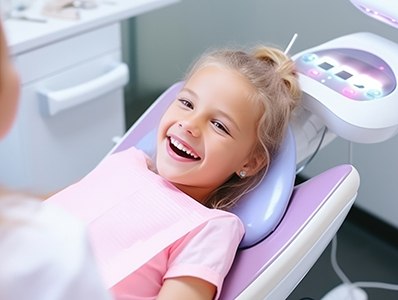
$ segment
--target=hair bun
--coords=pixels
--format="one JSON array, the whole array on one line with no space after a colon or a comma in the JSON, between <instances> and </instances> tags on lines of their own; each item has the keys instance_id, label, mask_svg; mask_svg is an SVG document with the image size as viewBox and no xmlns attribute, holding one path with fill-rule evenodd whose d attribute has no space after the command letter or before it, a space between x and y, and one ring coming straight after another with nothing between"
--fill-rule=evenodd
<instances>
[{"instance_id":1,"label":"hair bun","mask_svg":"<svg viewBox=\"0 0 398 300\"><path fill-rule=\"evenodd\" d=\"M292 110L296 105L301 96L301 90L298 83L296 70L294 61L289 57L285 53L279 49L271 47L260 46L254 50L253 56L261 61L265 62L268 66L272 66L277 74L278 73L281 79L287 88L289 93L292 97L293 101L291 104Z\"/></svg>"}]
</instances>

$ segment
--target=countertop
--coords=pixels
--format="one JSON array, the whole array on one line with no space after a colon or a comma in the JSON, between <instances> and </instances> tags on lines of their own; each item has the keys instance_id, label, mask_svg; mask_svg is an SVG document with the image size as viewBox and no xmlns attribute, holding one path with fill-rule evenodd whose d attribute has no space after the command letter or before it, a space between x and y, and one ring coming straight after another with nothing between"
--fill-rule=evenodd
<instances>
[{"instance_id":1,"label":"countertop","mask_svg":"<svg viewBox=\"0 0 398 300\"><path fill-rule=\"evenodd\" d=\"M46 45L86 31L120 21L178 2L178 0L114 0L101 3L95 8L91 9L79 9L80 15L80 20L69 20L43 16L39 14L45 0L35 0L34 4L30 7L28 12L32 15L38 16L47 20L45 23L41 23L23 20L9 19L5 19L4 24L10 55L17 55Z\"/></svg>"}]
</instances>

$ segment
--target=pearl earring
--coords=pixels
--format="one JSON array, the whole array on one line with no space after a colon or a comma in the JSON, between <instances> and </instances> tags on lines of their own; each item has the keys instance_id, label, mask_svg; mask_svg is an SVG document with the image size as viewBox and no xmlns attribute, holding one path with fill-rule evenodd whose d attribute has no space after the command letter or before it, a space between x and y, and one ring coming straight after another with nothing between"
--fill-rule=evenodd
<instances>
[{"instance_id":1,"label":"pearl earring","mask_svg":"<svg viewBox=\"0 0 398 300\"><path fill-rule=\"evenodd\" d=\"M245 178L246 176L246 171L242 170L239 172L239 177L241 178Z\"/></svg>"}]
</instances>

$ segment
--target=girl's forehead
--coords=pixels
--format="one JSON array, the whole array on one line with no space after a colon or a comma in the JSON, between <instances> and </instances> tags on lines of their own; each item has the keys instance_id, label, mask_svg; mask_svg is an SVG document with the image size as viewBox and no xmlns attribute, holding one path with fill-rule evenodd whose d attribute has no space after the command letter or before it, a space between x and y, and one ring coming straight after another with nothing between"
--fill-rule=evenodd
<instances>
[{"instance_id":1,"label":"girl's forehead","mask_svg":"<svg viewBox=\"0 0 398 300\"><path fill-rule=\"evenodd\" d=\"M203 93L216 93L225 95L229 95L234 98L242 98L246 100L250 100L251 105L258 105L256 89L246 77L237 70L218 64L208 64L196 70L187 81L185 87L191 89L195 92L195 90L201 91Z\"/></svg>"},{"instance_id":2,"label":"girl's forehead","mask_svg":"<svg viewBox=\"0 0 398 300\"><path fill-rule=\"evenodd\" d=\"M220 84L225 83L227 86L229 82L232 88L234 84L246 85L246 88L251 88L249 83L244 76L240 74L237 70L218 64L209 64L201 67L191 74L187 81L189 83L201 81L206 82L214 82L216 87L225 88Z\"/></svg>"},{"instance_id":3,"label":"girl's forehead","mask_svg":"<svg viewBox=\"0 0 398 300\"><path fill-rule=\"evenodd\" d=\"M197 70L187 82L183 90L190 95L202 102L207 106L223 112L238 120L244 119L245 122L252 121L256 122L263 109L259 107L259 103L254 95L253 88L251 84L239 73L229 68L225 68L214 65L209 65Z\"/></svg>"}]
</instances>

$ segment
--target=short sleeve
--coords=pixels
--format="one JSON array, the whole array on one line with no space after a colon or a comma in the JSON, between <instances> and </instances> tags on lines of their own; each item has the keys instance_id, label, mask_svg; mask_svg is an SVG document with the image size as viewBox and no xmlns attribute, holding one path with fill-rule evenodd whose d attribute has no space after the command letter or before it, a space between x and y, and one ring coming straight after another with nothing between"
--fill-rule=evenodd
<instances>
[{"instance_id":1,"label":"short sleeve","mask_svg":"<svg viewBox=\"0 0 398 300\"><path fill-rule=\"evenodd\" d=\"M190 276L200 278L214 284L217 288L217 295L215 299L219 297L224 279L228 272L232 264L239 244L243 235L244 230L241 222L235 215L230 214L212 219L199 227L178 241L171 249L168 270L163 279L185 276Z\"/></svg>"}]
</instances>

